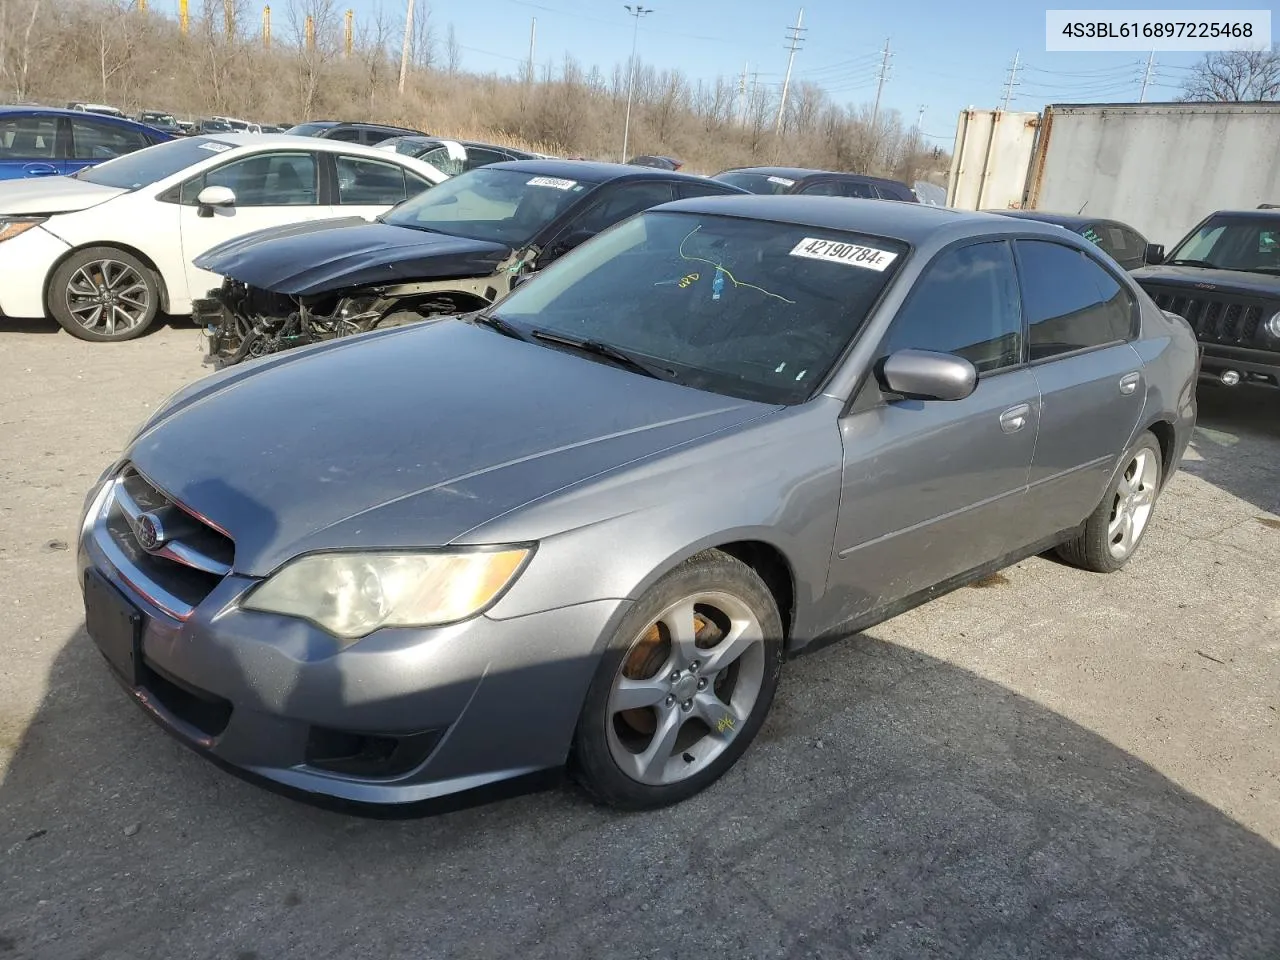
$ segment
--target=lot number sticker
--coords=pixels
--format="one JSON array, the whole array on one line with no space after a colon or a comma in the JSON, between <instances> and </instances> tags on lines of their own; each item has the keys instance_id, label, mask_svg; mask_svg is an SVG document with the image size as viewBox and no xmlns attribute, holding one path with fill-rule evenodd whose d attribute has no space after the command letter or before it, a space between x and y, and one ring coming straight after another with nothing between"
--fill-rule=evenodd
<instances>
[{"instance_id":1,"label":"lot number sticker","mask_svg":"<svg viewBox=\"0 0 1280 960\"><path fill-rule=\"evenodd\" d=\"M794 186L795 182L794 180L778 176L769 176L766 181L788 187Z\"/></svg>"},{"instance_id":2,"label":"lot number sticker","mask_svg":"<svg viewBox=\"0 0 1280 960\"><path fill-rule=\"evenodd\" d=\"M200 145L200 149L216 153L224 152L231 149L231 145L214 142L209 142Z\"/></svg>"},{"instance_id":3,"label":"lot number sticker","mask_svg":"<svg viewBox=\"0 0 1280 960\"><path fill-rule=\"evenodd\" d=\"M537 176L527 181L527 185L536 186L549 187L562 190L569 190L576 186L577 182L572 180L541 176Z\"/></svg>"},{"instance_id":4,"label":"lot number sticker","mask_svg":"<svg viewBox=\"0 0 1280 960\"><path fill-rule=\"evenodd\" d=\"M790 251L790 255L800 257L841 263L882 272L896 259L897 253L877 249L856 244L812 238L804 238Z\"/></svg>"}]
</instances>

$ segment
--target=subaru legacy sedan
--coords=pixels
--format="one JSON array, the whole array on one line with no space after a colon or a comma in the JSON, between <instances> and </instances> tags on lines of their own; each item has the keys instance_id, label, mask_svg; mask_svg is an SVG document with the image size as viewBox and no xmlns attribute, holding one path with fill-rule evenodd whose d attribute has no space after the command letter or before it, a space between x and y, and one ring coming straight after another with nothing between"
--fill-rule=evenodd
<instances>
[{"instance_id":1,"label":"subaru legacy sedan","mask_svg":"<svg viewBox=\"0 0 1280 960\"><path fill-rule=\"evenodd\" d=\"M1196 340L1183 319L1160 311L1122 270L1084 239L1044 223L914 205L816 198L735 196L678 201L641 214L587 242L483 311L316 344L227 369L179 391L143 426L87 497L78 546L88 631L130 695L170 733L225 765L292 792L370 804L415 804L568 769L598 801L629 809L672 804L708 786L742 757L768 713L786 656L818 640L849 634L1030 554L1052 548L1088 571L1113 572L1133 557L1195 423Z\"/></svg>"}]
</instances>

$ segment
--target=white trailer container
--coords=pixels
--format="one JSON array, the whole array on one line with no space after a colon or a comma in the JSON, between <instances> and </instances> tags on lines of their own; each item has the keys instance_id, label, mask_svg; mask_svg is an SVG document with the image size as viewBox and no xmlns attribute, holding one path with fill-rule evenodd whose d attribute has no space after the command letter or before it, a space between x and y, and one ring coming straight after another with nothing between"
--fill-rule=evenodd
<instances>
[{"instance_id":1,"label":"white trailer container","mask_svg":"<svg viewBox=\"0 0 1280 960\"><path fill-rule=\"evenodd\" d=\"M1035 142L1039 116L1035 113L970 109L960 113L949 175L946 205L963 209L1000 209L1020 206L1024 195L1029 164Z\"/></svg>"},{"instance_id":2,"label":"white trailer container","mask_svg":"<svg viewBox=\"0 0 1280 960\"><path fill-rule=\"evenodd\" d=\"M1280 203L1280 103L1155 103L1137 104L1051 105L1044 110L1027 178L1023 206L1029 209L1112 218L1128 223L1156 243L1171 246L1205 216L1218 209L1252 209L1265 202Z\"/></svg>"}]
</instances>

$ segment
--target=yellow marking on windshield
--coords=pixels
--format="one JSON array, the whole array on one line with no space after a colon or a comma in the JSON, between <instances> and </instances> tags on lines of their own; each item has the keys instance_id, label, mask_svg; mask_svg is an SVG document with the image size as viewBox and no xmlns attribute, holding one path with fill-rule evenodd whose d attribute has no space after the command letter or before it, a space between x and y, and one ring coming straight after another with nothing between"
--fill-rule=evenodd
<instances>
[{"instance_id":1,"label":"yellow marking on windshield","mask_svg":"<svg viewBox=\"0 0 1280 960\"><path fill-rule=\"evenodd\" d=\"M700 223L682 239L678 252L681 258L688 262L702 262L714 267L737 287L743 287L755 290L766 296L777 299L793 306L796 302L756 285L737 280L731 272L721 264L706 258L686 255L684 251L685 244L693 235L701 229Z\"/></svg>"}]
</instances>

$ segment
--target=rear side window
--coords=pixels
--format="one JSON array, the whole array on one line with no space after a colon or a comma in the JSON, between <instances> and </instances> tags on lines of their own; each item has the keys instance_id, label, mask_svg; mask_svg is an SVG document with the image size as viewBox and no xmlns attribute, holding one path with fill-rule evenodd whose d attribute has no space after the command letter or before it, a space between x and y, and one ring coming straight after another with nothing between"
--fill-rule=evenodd
<instances>
[{"instance_id":1,"label":"rear side window","mask_svg":"<svg viewBox=\"0 0 1280 960\"><path fill-rule=\"evenodd\" d=\"M846 181L841 184L842 189L841 194L846 197L857 198L878 199L877 193L871 185L867 183L858 181Z\"/></svg>"},{"instance_id":2,"label":"rear side window","mask_svg":"<svg viewBox=\"0 0 1280 960\"><path fill-rule=\"evenodd\" d=\"M576 222L570 226L570 230L598 233L640 212L673 199L673 183L660 181L656 182L634 182L607 189L604 196Z\"/></svg>"},{"instance_id":3,"label":"rear side window","mask_svg":"<svg viewBox=\"0 0 1280 960\"><path fill-rule=\"evenodd\" d=\"M818 196L846 196L841 186L843 185L835 181L830 180L816 182L805 187L800 191L803 195Z\"/></svg>"},{"instance_id":4,"label":"rear side window","mask_svg":"<svg viewBox=\"0 0 1280 960\"><path fill-rule=\"evenodd\" d=\"M364 142L362 133L359 129L351 128L332 128L332 131L326 135L326 138L343 142L348 142L355 143Z\"/></svg>"},{"instance_id":5,"label":"rear side window","mask_svg":"<svg viewBox=\"0 0 1280 960\"><path fill-rule=\"evenodd\" d=\"M898 313L880 350L881 359L901 349L917 349L952 354L971 361L981 375L1020 363L1022 351L1022 324L1016 270L1009 245L1002 241L975 244L946 251L928 266L903 308Z\"/></svg>"},{"instance_id":6,"label":"rear side window","mask_svg":"<svg viewBox=\"0 0 1280 960\"><path fill-rule=\"evenodd\" d=\"M1030 357L1035 361L1128 339L1131 334L1134 303L1126 289L1112 276L1078 250L1047 241L1019 240L1017 244L1021 270L1023 298L1029 330Z\"/></svg>"},{"instance_id":7,"label":"rear side window","mask_svg":"<svg viewBox=\"0 0 1280 960\"><path fill-rule=\"evenodd\" d=\"M712 182L703 183L694 181L695 182L682 182L677 185L678 195L680 199L708 196L721 196L729 192Z\"/></svg>"},{"instance_id":8,"label":"rear side window","mask_svg":"<svg viewBox=\"0 0 1280 960\"><path fill-rule=\"evenodd\" d=\"M0 119L0 159L10 160L51 159L55 158L56 119L47 117L26 116Z\"/></svg>"},{"instance_id":9,"label":"rear side window","mask_svg":"<svg viewBox=\"0 0 1280 960\"><path fill-rule=\"evenodd\" d=\"M335 158L338 181L339 203L347 205L394 205L404 200L408 196L403 168L395 164L363 158L340 156Z\"/></svg>"},{"instance_id":10,"label":"rear side window","mask_svg":"<svg viewBox=\"0 0 1280 960\"><path fill-rule=\"evenodd\" d=\"M113 159L150 145L150 141L139 131L106 123L86 119L72 118L71 125L75 158L102 161Z\"/></svg>"},{"instance_id":11,"label":"rear side window","mask_svg":"<svg viewBox=\"0 0 1280 960\"><path fill-rule=\"evenodd\" d=\"M469 170L495 163L503 162L512 158L496 151L474 147L467 147L467 157L465 169Z\"/></svg>"}]
</instances>

